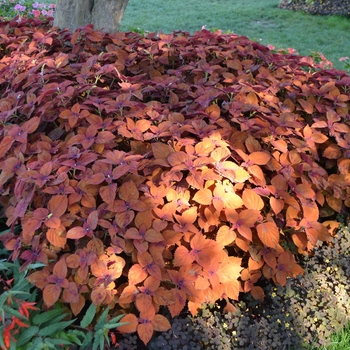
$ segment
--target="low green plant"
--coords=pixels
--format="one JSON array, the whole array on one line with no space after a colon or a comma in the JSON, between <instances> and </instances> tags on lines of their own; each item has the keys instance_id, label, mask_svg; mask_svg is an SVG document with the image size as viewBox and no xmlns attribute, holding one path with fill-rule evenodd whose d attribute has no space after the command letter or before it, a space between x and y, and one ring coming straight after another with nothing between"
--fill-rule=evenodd
<instances>
[{"instance_id":1,"label":"low green plant","mask_svg":"<svg viewBox=\"0 0 350 350\"><path fill-rule=\"evenodd\" d=\"M77 319L70 319L70 312L59 303L56 303L53 309L46 311L42 311L40 302L36 307L37 290L26 278L29 272L45 265L41 263L30 264L22 272L18 260L11 262L3 258L0 262L0 283L1 287L0 304L0 335L0 345L1 349L18 350L63 349L71 345L78 345L81 350L87 349L92 345L92 350L103 350L106 344L110 345L110 330L126 324L125 322L119 322L123 315L108 319L109 306L103 311L95 325L91 326L98 310L94 304L90 305L78 326L72 325ZM0 255L9 255L6 249L0 249Z\"/></svg>"},{"instance_id":2,"label":"low green plant","mask_svg":"<svg viewBox=\"0 0 350 350\"><path fill-rule=\"evenodd\" d=\"M0 17L7 18L12 18L16 16L22 18L23 16L39 18L48 17L53 16L55 5L54 3L45 3L42 1L39 2L34 0L2 0L0 3Z\"/></svg>"}]
</instances>

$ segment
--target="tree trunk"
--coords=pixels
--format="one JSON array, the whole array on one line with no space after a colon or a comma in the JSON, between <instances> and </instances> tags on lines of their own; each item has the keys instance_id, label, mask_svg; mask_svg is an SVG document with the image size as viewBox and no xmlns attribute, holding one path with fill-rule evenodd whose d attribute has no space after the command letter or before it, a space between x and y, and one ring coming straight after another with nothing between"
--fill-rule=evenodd
<instances>
[{"instance_id":1,"label":"tree trunk","mask_svg":"<svg viewBox=\"0 0 350 350\"><path fill-rule=\"evenodd\" d=\"M95 30L102 30L109 33L114 33L118 31L125 10L128 2L128 0L57 0L56 4L56 8L54 21L54 25L63 28L69 28L69 30L73 32L78 28L89 24L93 24Z\"/></svg>"}]
</instances>

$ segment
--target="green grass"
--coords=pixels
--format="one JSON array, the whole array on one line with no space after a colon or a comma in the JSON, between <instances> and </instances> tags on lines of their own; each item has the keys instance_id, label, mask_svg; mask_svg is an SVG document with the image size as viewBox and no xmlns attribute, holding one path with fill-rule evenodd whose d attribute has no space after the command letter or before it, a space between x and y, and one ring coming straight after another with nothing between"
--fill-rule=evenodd
<instances>
[{"instance_id":1,"label":"green grass","mask_svg":"<svg viewBox=\"0 0 350 350\"><path fill-rule=\"evenodd\" d=\"M322 348L312 346L311 345L310 350L317 350L315 349L322 350L349 350L350 348L350 325L349 325L343 329L340 333L337 333L333 335L329 346L321 347Z\"/></svg>"},{"instance_id":2,"label":"green grass","mask_svg":"<svg viewBox=\"0 0 350 350\"><path fill-rule=\"evenodd\" d=\"M125 31L139 28L148 31L161 31L165 33L169 33L175 30L182 30L192 32L199 30L205 24L209 29L216 28L225 31L229 30L239 35L244 35L265 45L271 44L278 48L293 48L303 55L309 55L316 51L323 53L338 68L343 69L345 64L339 61L339 57L350 56L350 19L338 16L312 16L304 13L291 11L278 8L279 0L266 0L262 1L250 0L178 0L174 1L168 0L163 1L157 0L130 0L121 25L121 30Z\"/></svg>"},{"instance_id":3,"label":"green grass","mask_svg":"<svg viewBox=\"0 0 350 350\"><path fill-rule=\"evenodd\" d=\"M129 0L121 26L121 31L134 31L139 29L143 31L170 33L176 30L188 31L192 33L201 29L205 24L208 29L220 29L224 31L231 31L239 35L244 35L265 45L273 45L277 48L294 48L302 55L310 55L316 51L325 55L327 59L331 60L336 68L345 69L345 62L339 62L339 57L350 56L350 18L338 16L313 16L300 12L296 12L278 8L279 0L200 0ZM49 4L57 0L43 0L39 1Z\"/></svg>"}]
</instances>

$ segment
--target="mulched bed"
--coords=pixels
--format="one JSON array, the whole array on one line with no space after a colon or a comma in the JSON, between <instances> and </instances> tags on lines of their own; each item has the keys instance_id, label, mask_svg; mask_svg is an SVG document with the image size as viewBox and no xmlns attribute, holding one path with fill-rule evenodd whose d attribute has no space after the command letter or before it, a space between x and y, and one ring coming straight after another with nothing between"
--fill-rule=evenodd
<instances>
[{"instance_id":1,"label":"mulched bed","mask_svg":"<svg viewBox=\"0 0 350 350\"><path fill-rule=\"evenodd\" d=\"M315 15L342 15L350 18L350 0L316 0L312 2L305 0L282 0L279 5L280 8L288 9L296 11L303 11Z\"/></svg>"}]
</instances>

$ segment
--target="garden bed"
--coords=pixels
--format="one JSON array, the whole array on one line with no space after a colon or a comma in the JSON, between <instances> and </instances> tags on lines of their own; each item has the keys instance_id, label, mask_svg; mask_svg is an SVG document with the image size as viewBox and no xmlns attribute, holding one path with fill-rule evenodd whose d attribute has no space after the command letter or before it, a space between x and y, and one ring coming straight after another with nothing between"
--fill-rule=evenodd
<instances>
[{"instance_id":1,"label":"garden bed","mask_svg":"<svg viewBox=\"0 0 350 350\"><path fill-rule=\"evenodd\" d=\"M345 16L350 17L350 1L346 0L316 0L312 1L304 0L282 0L279 5L280 8L288 9L296 11L301 11L315 15L341 15Z\"/></svg>"}]
</instances>

